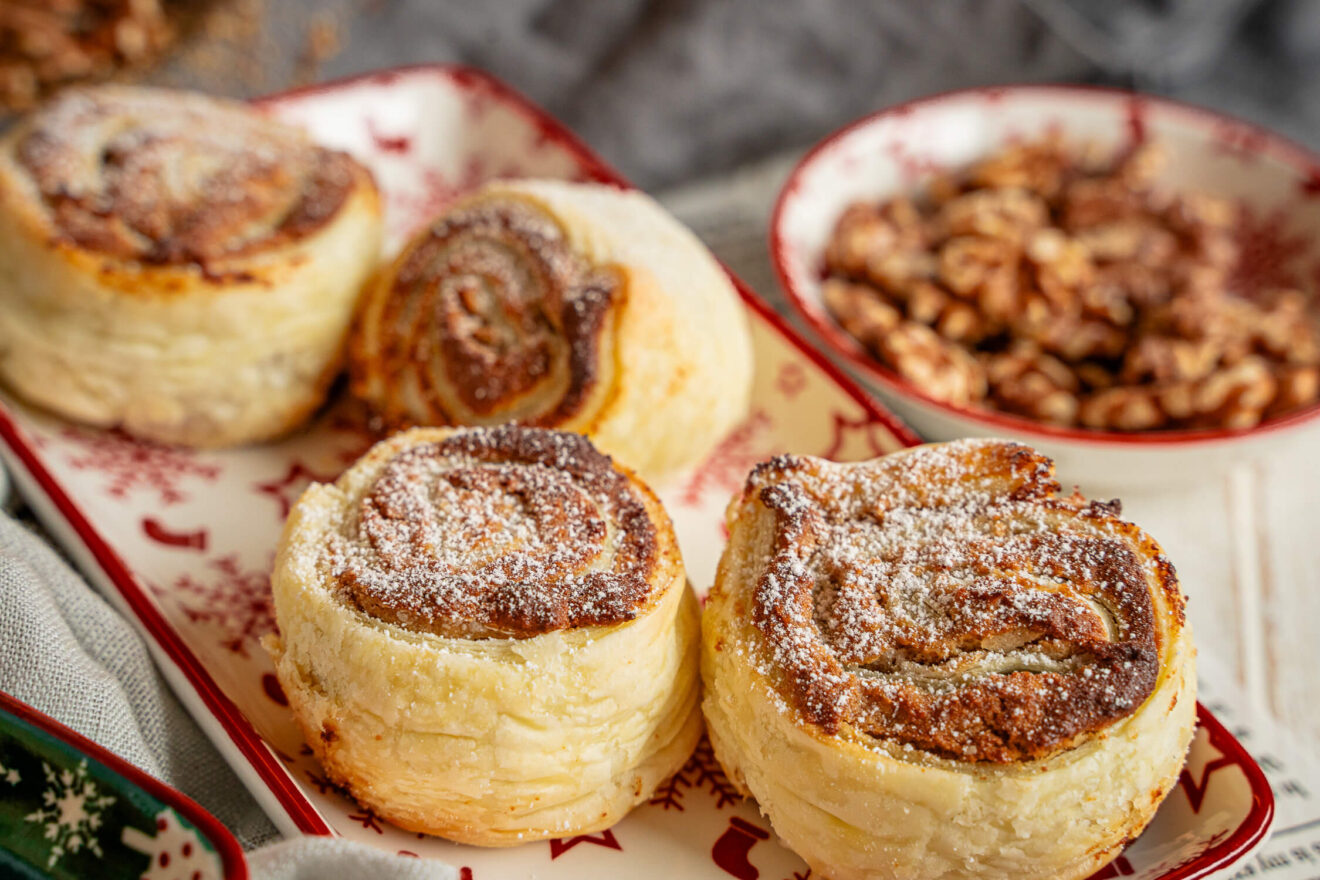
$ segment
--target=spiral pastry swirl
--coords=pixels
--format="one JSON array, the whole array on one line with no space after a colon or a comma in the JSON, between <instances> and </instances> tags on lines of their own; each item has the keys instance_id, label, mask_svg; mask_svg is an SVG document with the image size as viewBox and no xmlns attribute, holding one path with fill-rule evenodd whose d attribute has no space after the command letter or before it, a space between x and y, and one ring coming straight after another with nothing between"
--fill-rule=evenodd
<instances>
[{"instance_id":1,"label":"spiral pastry swirl","mask_svg":"<svg viewBox=\"0 0 1320 880\"><path fill-rule=\"evenodd\" d=\"M498 636L524 638L566 628L615 624L634 618L650 597L650 579L657 567L656 527L629 480L581 436L503 427L483 432L459 433L438 442L414 446L388 461L361 500L346 537L333 543L338 579L346 599L367 614L410 629L463 638Z\"/></svg>"},{"instance_id":2,"label":"spiral pastry swirl","mask_svg":"<svg viewBox=\"0 0 1320 880\"><path fill-rule=\"evenodd\" d=\"M403 827L473 844L501 846L598 830L614 823L682 765L700 737L699 613L667 515L649 488L577 435L512 425L489 428L414 428L378 444L332 485L312 485L291 512L271 579L279 635L268 642L280 681L308 744L332 778L380 816Z\"/></svg>"},{"instance_id":3,"label":"spiral pastry swirl","mask_svg":"<svg viewBox=\"0 0 1320 880\"><path fill-rule=\"evenodd\" d=\"M1051 460L1022 445L995 440L967 440L909 450L869 462L846 464L786 455L757 466L729 510L730 539L703 621L705 711L712 741L728 772L753 794L785 840L822 874L833 878L1086 877L1110 859L1146 824L1177 777L1195 723L1193 655L1174 568L1151 537L1118 516L1118 504L1060 495Z\"/></svg>"},{"instance_id":4,"label":"spiral pastry swirl","mask_svg":"<svg viewBox=\"0 0 1320 880\"><path fill-rule=\"evenodd\" d=\"M612 271L594 268L573 250L559 226L543 212L524 201L509 198L484 200L457 209L434 222L401 259L387 285L378 285L368 306L368 327L375 343L373 354L357 359L360 394L378 403L381 414L393 423L489 425L518 419L523 424L571 429L583 424L595 391L609 386L611 367L611 310L619 297L620 281Z\"/></svg>"},{"instance_id":5,"label":"spiral pastry swirl","mask_svg":"<svg viewBox=\"0 0 1320 880\"><path fill-rule=\"evenodd\" d=\"M368 288L350 351L351 387L389 425L491 425L509 422L587 434L599 448L650 479L698 461L746 411L752 373L746 322L728 277L692 235L645 195L600 185L547 181L503 181L489 184L462 200L420 232Z\"/></svg>"},{"instance_id":6,"label":"spiral pastry swirl","mask_svg":"<svg viewBox=\"0 0 1320 880\"><path fill-rule=\"evenodd\" d=\"M321 227L341 207L355 185L354 164L346 155L313 145L301 132L270 121L243 105L198 95L177 95L140 89L108 88L67 92L31 118L14 145L15 163L28 175L55 235L90 251L157 264L201 263L293 241Z\"/></svg>"},{"instance_id":7,"label":"spiral pastry swirl","mask_svg":"<svg viewBox=\"0 0 1320 880\"><path fill-rule=\"evenodd\" d=\"M962 760L1004 763L1047 756L1133 711L1153 692L1159 669L1150 580L1182 610L1174 570L1140 531L1116 518L1111 505L1054 497L1058 489L1041 459L1023 446L966 444L923 449L891 462L852 467L786 456L759 468L747 486L775 516L774 550L753 595L753 614L780 670L788 699L806 718L832 732L845 723L867 734Z\"/></svg>"},{"instance_id":8,"label":"spiral pastry swirl","mask_svg":"<svg viewBox=\"0 0 1320 880\"><path fill-rule=\"evenodd\" d=\"M348 328L362 287L379 257L382 206L371 174L346 154L316 146L306 135L240 104L185 92L107 85L67 92L16 125L0 141L0 378L17 394L66 418L166 443L211 447L266 441L290 431L317 409L343 363Z\"/></svg>"}]
</instances>

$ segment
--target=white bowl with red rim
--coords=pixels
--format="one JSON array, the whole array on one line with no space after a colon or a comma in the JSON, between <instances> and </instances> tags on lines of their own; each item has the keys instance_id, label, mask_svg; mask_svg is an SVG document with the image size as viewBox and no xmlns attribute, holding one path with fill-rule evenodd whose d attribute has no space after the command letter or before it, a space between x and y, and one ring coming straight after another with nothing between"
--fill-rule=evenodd
<instances>
[{"instance_id":1,"label":"white bowl with red rim","mask_svg":"<svg viewBox=\"0 0 1320 880\"><path fill-rule=\"evenodd\" d=\"M1062 479L1093 490L1159 488L1213 478L1240 462L1277 454L1307 439L1320 439L1320 402L1244 430L1176 430L1135 433L1053 426L989 409L962 408L937 400L876 360L831 317L822 300L823 253L838 217L853 201L882 199L917 190L930 174L963 167L1016 141L1058 130L1069 140L1118 149L1145 138L1166 144L1171 159L1160 180L1173 188L1230 197L1242 205L1242 266L1238 279L1245 287L1296 286L1313 296L1320 283L1320 155L1256 126L1199 107L1113 89L1058 85L1024 85L956 90L881 110L835 132L809 151L791 173L778 197L771 219L770 249L777 276L799 314L819 332L831 352L852 366L878 396L929 441L971 436L1006 436L1031 444L1055 459Z\"/></svg>"}]
</instances>

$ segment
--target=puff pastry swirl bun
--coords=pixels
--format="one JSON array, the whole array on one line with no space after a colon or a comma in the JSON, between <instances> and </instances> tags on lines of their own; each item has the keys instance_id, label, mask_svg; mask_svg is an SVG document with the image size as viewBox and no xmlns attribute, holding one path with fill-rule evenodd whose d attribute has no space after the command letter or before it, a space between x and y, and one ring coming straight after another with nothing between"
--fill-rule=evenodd
<instances>
[{"instance_id":1,"label":"puff pastry swirl bun","mask_svg":"<svg viewBox=\"0 0 1320 880\"><path fill-rule=\"evenodd\" d=\"M362 283L376 265L382 224L379 198L370 174L347 155L313 145L301 132L269 120L245 105L187 93L142 88L102 87L65 93L17 126L0 143L0 378L23 397L72 420L126 430L154 441L216 447L265 440L297 426L317 407L342 362L345 337Z\"/></svg>"},{"instance_id":2,"label":"puff pastry swirl bun","mask_svg":"<svg viewBox=\"0 0 1320 880\"><path fill-rule=\"evenodd\" d=\"M646 195L601 185L547 181L490 183L423 229L370 287L352 349L353 388L390 424L491 425L509 421L588 434L598 447L650 479L701 459L745 413L751 388L751 352L746 320L728 276L695 237Z\"/></svg>"},{"instance_id":3,"label":"puff pastry swirl bun","mask_svg":"<svg viewBox=\"0 0 1320 880\"><path fill-rule=\"evenodd\" d=\"M292 709L326 774L383 817L404 828L480 845L498 846L601 829L617 821L684 762L700 736L698 611L667 516L649 489L577 435L513 426L460 430L418 427L380 443L332 485L312 485L290 514L271 581L280 636L267 642Z\"/></svg>"},{"instance_id":4,"label":"puff pastry swirl bun","mask_svg":"<svg viewBox=\"0 0 1320 880\"><path fill-rule=\"evenodd\" d=\"M1117 516L1116 506L1059 496L1051 461L1021 444L979 440L920 447L864 463L840 464L807 457L780 457L758 467L729 509L730 540L703 618L703 706L715 752L732 778L754 796L780 836L819 873L834 880L935 880L939 878L1084 878L1104 865L1147 824L1179 773L1194 727L1194 653L1174 570L1152 538Z\"/></svg>"}]
</instances>

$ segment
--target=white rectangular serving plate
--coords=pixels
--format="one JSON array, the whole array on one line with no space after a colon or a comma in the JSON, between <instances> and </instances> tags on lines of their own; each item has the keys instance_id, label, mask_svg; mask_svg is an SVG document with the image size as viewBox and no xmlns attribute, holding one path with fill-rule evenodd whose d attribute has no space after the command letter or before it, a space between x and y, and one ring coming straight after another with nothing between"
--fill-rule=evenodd
<instances>
[{"instance_id":1,"label":"white rectangular serving plate","mask_svg":"<svg viewBox=\"0 0 1320 880\"><path fill-rule=\"evenodd\" d=\"M280 443L220 452L197 452L145 443L120 434L73 426L4 398L0 403L0 451L29 504L105 595L143 632L161 668L182 700L278 826L286 833L340 834L394 852L445 860L470 880L529 878L718 878L804 880L811 872L779 842L753 803L738 798L703 741L684 769L616 827L600 833L497 850L467 847L393 828L328 784L301 739L258 638L274 627L267 577L284 517L309 480L332 480L371 443L339 401L306 429ZM266 99L259 104L275 117L307 128L318 142L352 152L372 169L386 197L387 248L392 251L457 195L493 177L551 177L628 184L553 119L485 73L461 67L429 66L377 73ZM724 540L723 509L754 463L787 451L850 460L874 457L918 440L807 344L753 293L738 283L751 325L757 367L751 413L702 466L657 489L674 521L690 577L700 593L710 587ZM1146 880L1201 877L1241 857L1263 839L1272 816L1272 797L1259 767L1205 709L1184 776L1145 834L1098 877L1134 876Z\"/></svg>"}]
</instances>

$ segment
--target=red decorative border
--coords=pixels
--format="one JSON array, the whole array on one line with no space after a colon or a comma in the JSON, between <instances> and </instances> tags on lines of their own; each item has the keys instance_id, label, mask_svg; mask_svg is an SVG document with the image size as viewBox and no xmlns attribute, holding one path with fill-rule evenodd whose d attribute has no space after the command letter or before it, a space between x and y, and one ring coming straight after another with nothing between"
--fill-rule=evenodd
<instances>
[{"instance_id":1,"label":"red decorative border","mask_svg":"<svg viewBox=\"0 0 1320 880\"><path fill-rule=\"evenodd\" d=\"M298 827L307 834L330 835L334 833L232 701L223 692L138 585L130 570L39 460L33 448L4 406L0 406L0 437L74 531L149 634L183 674L218 723ZM267 97L260 102L270 104L294 98L330 92L360 84L387 85L407 76L439 76L466 88L483 88L526 114L546 137L560 143L596 180L629 189L632 185L592 152L576 136L521 95L484 72L462 66L424 65L357 76ZM1194 880L1240 856L1262 839L1273 817L1273 795L1259 767L1241 745L1199 704L1197 717L1209 729L1213 745L1234 757L1248 777L1253 794L1253 806L1245 822L1225 841L1161 880ZM881 407L732 273L729 274L745 304L818 366L872 417L908 445L920 442L910 430Z\"/></svg>"},{"instance_id":2,"label":"red decorative border","mask_svg":"<svg viewBox=\"0 0 1320 880\"><path fill-rule=\"evenodd\" d=\"M1199 701L1197 707L1198 724L1207 731L1210 744L1243 769L1252 793L1252 805L1247 816L1228 838L1213 846L1190 863L1161 876L1160 880L1196 880L1207 876L1232 863L1248 853L1265 839L1274 817L1275 803L1273 792L1262 770L1242 745Z\"/></svg>"},{"instance_id":3,"label":"red decorative border","mask_svg":"<svg viewBox=\"0 0 1320 880\"><path fill-rule=\"evenodd\" d=\"M1220 130L1227 125L1250 135L1258 150L1294 168L1300 181L1320 180L1320 156L1292 141L1247 122L1193 104L1101 86L1053 84L1025 84L951 90L884 108L838 129L811 148L791 171L776 200L770 219L769 248L776 276L798 314L809 323L833 350L875 382L899 396L911 398L953 416L1014 433L1087 444L1161 447L1230 441L1288 429L1320 418L1320 403L1247 429L1176 430L1133 433L1052 426L997 411L958 407L932 397L876 361L859 344L819 310L810 306L806 297L792 281L784 254L787 248L782 227L787 204L801 190L806 170L823 154L847 136L878 121L908 116L915 110L946 102L977 98L986 102L1001 101L1007 94L1036 94L1069 99L1088 99L1110 105L1131 106L1134 101L1183 117L1191 124Z\"/></svg>"},{"instance_id":4,"label":"red decorative border","mask_svg":"<svg viewBox=\"0 0 1320 880\"><path fill-rule=\"evenodd\" d=\"M247 880L249 872L241 847L231 833L213 816L189 797L151 776L98 744L27 704L4 692L0 692L0 709L41 730L103 765L108 769L167 805L184 817L214 845L223 865L225 880Z\"/></svg>"}]
</instances>

